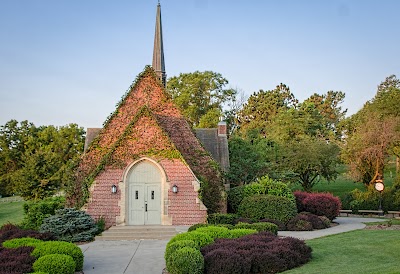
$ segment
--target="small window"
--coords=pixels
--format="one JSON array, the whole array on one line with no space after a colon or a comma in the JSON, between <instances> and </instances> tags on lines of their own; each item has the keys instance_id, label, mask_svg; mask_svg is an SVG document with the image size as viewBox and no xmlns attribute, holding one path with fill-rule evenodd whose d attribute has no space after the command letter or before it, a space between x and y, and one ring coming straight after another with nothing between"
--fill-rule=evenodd
<instances>
[{"instance_id":1,"label":"small window","mask_svg":"<svg viewBox=\"0 0 400 274\"><path fill-rule=\"evenodd\" d=\"M154 200L154 191L151 191L151 199Z\"/></svg>"},{"instance_id":2,"label":"small window","mask_svg":"<svg viewBox=\"0 0 400 274\"><path fill-rule=\"evenodd\" d=\"M138 199L138 191L136 189L135 194L135 199Z\"/></svg>"}]
</instances>

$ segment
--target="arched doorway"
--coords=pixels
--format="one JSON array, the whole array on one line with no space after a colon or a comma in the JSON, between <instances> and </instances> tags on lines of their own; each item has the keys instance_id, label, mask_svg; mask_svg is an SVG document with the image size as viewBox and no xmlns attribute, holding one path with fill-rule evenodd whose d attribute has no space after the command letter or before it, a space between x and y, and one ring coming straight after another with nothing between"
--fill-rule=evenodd
<instances>
[{"instance_id":1,"label":"arched doorway","mask_svg":"<svg viewBox=\"0 0 400 274\"><path fill-rule=\"evenodd\" d=\"M144 160L133 166L129 172L127 178L127 225L150 225L161 224L161 188L162 176L160 171L157 166L149 161Z\"/></svg>"}]
</instances>

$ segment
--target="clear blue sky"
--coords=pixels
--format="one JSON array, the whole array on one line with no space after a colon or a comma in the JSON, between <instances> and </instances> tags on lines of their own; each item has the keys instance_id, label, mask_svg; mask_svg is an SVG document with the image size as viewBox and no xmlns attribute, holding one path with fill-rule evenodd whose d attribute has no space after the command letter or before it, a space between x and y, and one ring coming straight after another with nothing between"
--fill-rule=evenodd
<instances>
[{"instance_id":1,"label":"clear blue sky","mask_svg":"<svg viewBox=\"0 0 400 274\"><path fill-rule=\"evenodd\" d=\"M315 92L324 93L330 90L339 90L347 93L343 107L349 109L349 115L357 112L365 102L375 95L377 85L392 73L400 77L400 15L400 1L394 0L329 0L294 0L288 1L250 0L161 0L166 69L169 77L185 72L212 70L220 73L228 80L231 87L243 90L248 96L259 89L272 89L281 82L287 84L298 99L302 101ZM32 121L37 125L54 125L59 126L74 123L84 127L100 127L131 83L147 64L151 64L157 0L0 0L0 126L12 119Z\"/></svg>"}]
</instances>

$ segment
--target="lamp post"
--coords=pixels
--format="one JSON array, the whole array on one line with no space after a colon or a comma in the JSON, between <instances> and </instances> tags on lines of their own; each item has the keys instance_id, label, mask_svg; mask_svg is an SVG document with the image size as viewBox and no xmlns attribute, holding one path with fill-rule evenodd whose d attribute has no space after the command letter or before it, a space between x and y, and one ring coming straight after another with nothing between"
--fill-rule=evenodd
<instances>
[{"instance_id":1,"label":"lamp post","mask_svg":"<svg viewBox=\"0 0 400 274\"><path fill-rule=\"evenodd\" d=\"M383 181L382 177L379 175L375 181L375 188L380 194L379 208L378 210L380 211L379 215L383 216L382 201L382 193L385 187Z\"/></svg>"}]
</instances>

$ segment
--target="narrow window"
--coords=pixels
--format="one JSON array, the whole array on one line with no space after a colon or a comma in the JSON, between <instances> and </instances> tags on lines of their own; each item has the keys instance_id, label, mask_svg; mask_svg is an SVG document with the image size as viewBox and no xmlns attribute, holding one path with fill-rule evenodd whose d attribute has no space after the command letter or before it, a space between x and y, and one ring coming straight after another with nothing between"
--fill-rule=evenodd
<instances>
[{"instance_id":1,"label":"narrow window","mask_svg":"<svg viewBox=\"0 0 400 274\"><path fill-rule=\"evenodd\" d=\"M151 199L154 200L154 191L151 191Z\"/></svg>"},{"instance_id":2,"label":"narrow window","mask_svg":"<svg viewBox=\"0 0 400 274\"><path fill-rule=\"evenodd\" d=\"M135 194L135 199L138 199L138 191L136 189Z\"/></svg>"}]
</instances>

